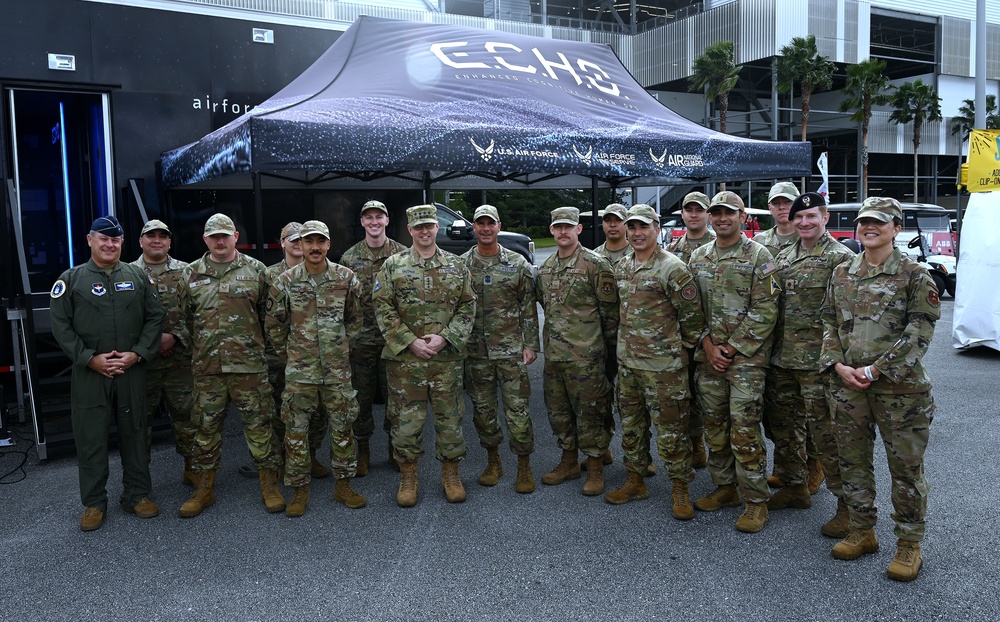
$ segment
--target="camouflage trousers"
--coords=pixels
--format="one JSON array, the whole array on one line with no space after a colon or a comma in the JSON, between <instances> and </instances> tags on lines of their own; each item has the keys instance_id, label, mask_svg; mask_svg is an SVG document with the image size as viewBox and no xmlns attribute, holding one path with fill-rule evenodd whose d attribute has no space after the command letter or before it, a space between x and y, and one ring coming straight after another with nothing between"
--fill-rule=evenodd
<instances>
[{"instance_id":1,"label":"camouflage trousers","mask_svg":"<svg viewBox=\"0 0 1000 622\"><path fill-rule=\"evenodd\" d=\"M600 457L609 447L611 435L606 422L607 413L611 412L612 390L605 373L604 362L600 360L562 361L551 361L546 358L543 373L543 389L550 425L561 449L570 451L579 450L590 457Z\"/></svg>"},{"instance_id":2,"label":"camouflage trousers","mask_svg":"<svg viewBox=\"0 0 1000 622\"><path fill-rule=\"evenodd\" d=\"M935 406L930 392L896 395L855 391L842 387L836 379L830 391L834 406L833 426L839 450L844 500L850 510L850 527L858 529L874 529L877 518L875 477L873 459L876 425L884 444L892 484L891 495L896 537L903 540L920 541L924 537L927 499L930 488L924 474L924 456Z\"/></svg>"},{"instance_id":3,"label":"camouflage trousers","mask_svg":"<svg viewBox=\"0 0 1000 622\"><path fill-rule=\"evenodd\" d=\"M462 428L462 419L465 407L462 389L463 361L399 361L389 360L387 364L387 376L389 380L389 403L387 409L391 408L395 416L391 432L391 440L396 459L405 462L418 461L424 454L422 444L423 432L426 422L429 402L434 415L435 447L436 458L440 461L455 461L463 459L468 454Z\"/></svg>"},{"instance_id":4,"label":"camouflage trousers","mask_svg":"<svg viewBox=\"0 0 1000 622\"><path fill-rule=\"evenodd\" d=\"M193 470L197 472L213 470L218 470L221 460L222 444L222 431L230 400L234 404L242 419L245 440L255 469L277 470L280 461L272 426L274 407L271 388L265 372L255 373L239 373L196 375L194 382L194 404L192 422L198 427L194 440Z\"/></svg>"},{"instance_id":5,"label":"camouflage trousers","mask_svg":"<svg viewBox=\"0 0 1000 622\"><path fill-rule=\"evenodd\" d=\"M531 388L526 365L519 359L508 359L494 360L470 357L465 360L465 387L473 404L473 421L479 437L481 446L485 448L498 447L504 438L499 419L498 388L503 401L504 415L510 438L509 444L511 452L517 455L530 455L534 450L534 437L529 404Z\"/></svg>"},{"instance_id":6,"label":"camouflage trousers","mask_svg":"<svg viewBox=\"0 0 1000 622\"><path fill-rule=\"evenodd\" d=\"M283 397L286 386L285 373L283 362L280 367L273 367L269 360L268 380L271 385L275 406L274 414L272 418L272 427L274 434L274 442L278 457L279 465L284 463L283 452L286 426L283 415ZM317 450L322 444L328 430L328 419L326 413L321 408L311 420L309 426L309 446L312 451Z\"/></svg>"},{"instance_id":7,"label":"camouflage trousers","mask_svg":"<svg viewBox=\"0 0 1000 622\"><path fill-rule=\"evenodd\" d=\"M189 358L184 364L159 367L150 367L147 371L146 411L147 419L147 450L151 449L152 425L162 401L166 402L171 421L171 425L177 453L187 459L193 458L194 436L198 428L192 423L193 397L193 389L194 381Z\"/></svg>"},{"instance_id":8,"label":"camouflage trousers","mask_svg":"<svg viewBox=\"0 0 1000 622\"><path fill-rule=\"evenodd\" d=\"M655 424L657 450L670 478L687 482L693 481L695 473L691 465L691 445L688 431L690 411L687 370L673 371L646 371L623 366L619 368L617 393L622 425L622 445L627 470L637 473L644 474L650 461L649 449L651 437L650 424Z\"/></svg>"},{"instance_id":9,"label":"camouflage trousers","mask_svg":"<svg viewBox=\"0 0 1000 622\"><path fill-rule=\"evenodd\" d=\"M788 386L783 387L782 383L777 376L776 367L772 366L767 368L763 398L763 411L762 424L765 437L776 443L774 430L773 430L775 418L781 416L775 412L785 407L783 402L787 402L787 398L781 394ZM797 463L787 464L784 455L778 455L776 450L774 458L774 465L773 472L785 483L794 482L796 478ZM807 427L805 441L805 459L817 459L822 461L822 452L818 447L811 429Z\"/></svg>"},{"instance_id":10,"label":"camouflage trousers","mask_svg":"<svg viewBox=\"0 0 1000 622\"><path fill-rule=\"evenodd\" d=\"M693 438L703 438L705 431L703 417L701 410L700 404L696 396L697 392L695 378L697 366L694 362L694 350L688 350L688 364L687 369L690 400L689 436Z\"/></svg>"},{"instance_id":11,"label":"camouflage trousers","mask_svg":"<svg viewBox=\"0 0 1000 622\"><path fill-rule=\"evenodd\" d=\"M769 390L772 386L776 397L770 412L771 430L774 447L775 473L780 476L786 485L796 485L805 483L808 475L806 463L807 459L806 439L810 436L814 439L826 479L826 486L839 499L842 493L838 449L832 426L831 406L828 397L829 378L825 375L811 370L794 370L772 367L767 379Z\"/></svg>"},{"instance_id":12,"label":"camouflage trousers","mask_svg":"<svg viewBox=\"0 0 1000 622\"><path fill-rule=\"evenodd\" d=\"M706 442L709 448L708 469L716 486L737 484L743 497L747 502L762 503L770 499L770 491L766 482L766 451L761 430L762 394L765 376L765 368L734 363L723 373L718 373L706 363L699 364L696 375L697 395L704 419Z\"/></svg>"},{"instance_id":13,"label":"camouflage trousers","mask_svg":"<svg viewBox=\"0 0 1000 622\"><path fill-rule=\"evenodd\" d=\"M282 418L285 426L284 443L285 465L284 484L291 487L307 486L311 480L314 422L319 419L329 422L322 427L329 428L331 468L335 478L340 479L355 476L357 461L352 426L357 417L358 408L354 389L336 385L318 385L291 382L287 384L282 397Z\"/></svg>"},{"instance_id":14,"label":"camouflage trousers","mask_svg":"<svg viewBox=\"0 0 1000 622\"><path fill-rule=\"evenodd\" d=\"M359 440L366 440L372 436L375 426L373 411L374 399L380 386L384 395L388 395L386 372L386 363L380 355L385 344L358 343L350 347L350 358L353 386L357 391L357 401L359 409L359 415L353 426L354 435ZM382 426L387 435L392 427L391 409L387 406Z\"/></svg>"}]
</instances>

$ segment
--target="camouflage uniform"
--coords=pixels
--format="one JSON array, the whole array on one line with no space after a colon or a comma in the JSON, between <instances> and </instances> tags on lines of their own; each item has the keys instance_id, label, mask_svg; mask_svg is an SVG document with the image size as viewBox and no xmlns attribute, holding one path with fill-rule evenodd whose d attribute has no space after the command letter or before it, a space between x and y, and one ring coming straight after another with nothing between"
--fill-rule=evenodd
<instances>
[{"instance_id":1,"label":"camouflage uniform","mask_svg":"<svg viewBox=\"0 0 1000 622\"><path fill-rule=\"evenodd\" d=\"M360 283L362 290L361 303L363 315L363 327L356 342L352 344L350 353L353 385L357 392L359 415L353 426L354 435L359 441L369 439L374 431L373 405L376 393L380 386L384 395L388 394L385 361L381 358L385 342L376 322L372 290L376 276L387 258L406 249L402 244L387 238L383 246L376 249L368 247L364 239L347 250L342 256L339 263L351 269ZM390 409L386 408L383 428L387 433L391 430L392 420Z\"/></svg>"},{"instance_id":2,"label":"camouflage uniform","mask_svg":"<svg viewBox=\"0 0 1000 622\"><path fill-rule=\"evenodd\" d=\"M170 257L162 264L149 264L141 257L131 263L145 270L154 283L165 313L160 332L173 334L176 340L172 356L165 358L159 356L148 364L146 385L147 447L151 444L152 425L162 400L166 400L171 420L177 453L189 461L193 456L194 436L197 428L191 421L193 405L193 377L191 363L190 337L182 314L181 303L184 270L189 264Z\"/></svg>"},{"instance_id":3,"label":"camouflage uniform","mask_svg":"<svg viewBox=\"0 0 1000 622\"><path fill-rule=\"evenodd\" d=\"M643 475L649 462L650 422L656 425L658 452L671 479L689 482L694 479L688 430L690 394L688 388L688 350L694 348L704 329L704 317L697 286L684 263L660 247L656 247L651 258L638 265L633 254L617 266L620 307L620 323L618 328L617 351L620 373L617 391L622 423L622 444L627 469Z\"/></svg>"},{"instance_id":4,"label":"camouflage uniform","mask_svg":"<svg viewBox=\"0 0 1000 622\"><path fill-rule=\"evenodd\" d=\"M724 373L716 372L708 363L704 348L697 348L695 360L701 363L696 371L697 394L705 420L706 440L709 450L708 468L717 487L738 483L743 499L749 503L765 503L770 495L766 480L766 451L761 432L761 403L765 371L771 351L772 335L777 316L777 297L779 289L775 279L772 257L765 247L742 237L739 244L719 249L716 241L699 248L693 253L689 266L701 293L708 334L715 345L727 343L736 349L736 358Z\"/></svg>"},{"instance_id":5,"label":"camouflage uniform","mask_svg":"<svg viewBox=\"0 0 1000 622\"><path fill-rule=\"evenodd\" d=\"M386 360L389 389L389 405L394 417L391 438L396 458L404 462L414 462L423 455L422 438L429 400L435 416L436 456L439 461L458 461L465 457L467 450L462 431L463 399L461 391L465 350L474 323L476 302L468 271L457 256L439 249L428 259L422 259L414 248L387 258L375 281L373 295L377 323L387 342L381 356ZM445 348L428 361L418 359L409 349L410 342L429 334L441 335L447 342Z\"/></svg>"},{"instance_id":6,"label":"camouflage uniform","mask_svg":"<svg viewBox=\"0 0 1000 622\"><path fill-rule=\"evenodd\" d=\"M688 350L689 362L688 368L689 391L691 395L690 410L689 435L694 440L703 439L704 433L704 425L703 416L696 395L695 371L697 367L694 363L695 348ZM695 240L689 239L687 233L671 241L667 246L667 250L678 257L687 266L692 253L698 248L713 241L717 235L710 229L706 229L705 235Z\"/></svg>"},{"instance_id":7,"label":"camouflage uniform","mask_svg":"<svg viewBox=\"0 0 1000 622\"><path fill-rule=\"evenodd\" d=\"M928 375L921 361L933 336L935 323L940 317L939 292L925 268L896 249L882 266L868 267L864 253L834 269L823 311L824 336L819 366L828 371L837 363L855 367L873 365L882 375L863 392L845 388L836 372L832 373L831 392L834 405L834 429L839 451L844 500L849 508L852 529L874 529L877 516L875 504L875 476L872 464L876 425L884 443L891 477L896 537L903 540L919 541L923 538L929 485L924 476L923 457L935 408Z\"/></svg>"},{"instance_id":8,"label":"camouflage uniform","mask_svg":"<svg viewBox=\"0 0 1000 622\"><path fill-rule=\"evenodd\" d=\"M358 335L362 327L361 286L351 270L327 260L327 270L318 275L311 275L303 263L281 274L271 287L267 306L266 327L272 343L286 345L277 352L285 363L286 388L283 393L282 419L285 425L285 484L296 489L310 483L313 421L324 413L328 415L332 472L338 480L354 476L357 465L352 426L357 416L356 392L352 386L349 359L350 341Z\"/></svg>"},{"instance_id":9,"label":"camouflage uniform","mask_svg":"<svg viewBox=\"0 0 1000 622\"><path fill-rule=\"evenodd\" d=\"M616 348L616 338L606 343L605 373L612 388L612 399L609 403L611 407L606 415L606 425L609 434L613 436L615 424L614 419L614 412L617 408L617 395L615 388L619 371L617 356L612 355ZM624 248L617 251L608 251L605 243L594 249L594 252L608 260L613 270L625 259L632 256L634 251L628 243ZM625 213L620 215L624 217Z\"/></svg>"},{"instance_id":10,"label":"camouflage uniform","mask_svg":"<svg viewBox=\"0 0 1000 622\"><path fill-rule=\"evenodd\" d=\"M780 397L778 387L781 382L773 368L768 367L765 378L763 405L763 430L767 438L774 440L774 436L772 432L772 413L780 407L779 402ZM755 234L752 240L766 247L774 258L782 250L796 243L799 237L797 232L784 236L778 234L776 227ZM783 483L789 484L788 478L796 477L784 463L781 457L776 454L776 460L774 466L774 473ZM811 436L807 434L807 453L809 457L818 457L818 451Z\"/></svg>"},{"instance_id":11,"label":"camouflage uniform","mask_svg":"<svg viewBox=\"0 0 1000 622\"><path fill-rule=\"evenodd\" d=\"M621 249L613 251L606 248L607 244L606 242L594 249L594 252L606 258L611 264L614 267L627 257L631 256L634 252L631 246L627 244Z\"/></svg>"},{"instance_id":12,"label":"camouflage uniform","mask_svg":"<svg viewBox=\"0 0 1000 622\"><path fill-rule=\"evenodd\" d=\"M819 313L822 309L831 275L837 266L853 258L854 253L835 240L829 233L824 233L814 248L806 250L798 243L787 247L776 256L777 277L782 290L779 302L779 314L771 360L776 399L770 412L772 433L775 445L774 463L784 467L781 477L786 485L792 486L806 483L806 431L816 442L826 479L827 488L837 497L842 497L836 440L833 434L830 410L827 398L828 378L820 373L818 361L823 339L823 327Z\"/></svg>"},{"instance_id":13,"label":"camouflage uniform","mask_svg":"<svg viewBox=\"0 0 1000 622\"><path fill-rule=\"evenodd\" d=\"M221 458L222 428L230 399L234 402L242 418L245 438L255 469L278 470L279 458L273 438L272 420L274 416L272 388L268 381L263 330L263 314L268 288L264 274L265 267L260 261L237 252L234 260L219 273L208 253L188 266L185 271L182 303L192 340L192 365L195 378L193 422L198 426L192 470L196 472L218 470Z\"/></svg>"},{"instance_id":14,"label":"camouflage uniform","mask_svg":"<svg viewBox=\"0 0 1000 622\"><path fill-rule=\"evenodd\" d=\"M523 257L501 246L497 255L483 257L474 246L461 257L470 272L472 286L477 298L475 322L468 345L468 357L465 363L465 387L473 402L474 422L483 448L498 447L504 437L499 421L497 386L499 382L512 453L529 456L534 450L534 436L530 414L530 382L522 354L525 349L540 351L537 311L533 290L534 284L531 267Z\"/></svg>"},{"instance_id":15,"label":"camouflage uniform","mask_svg":"<svg viewBox=\"0 0 1000 622\"><path fill-rule=\"evenodd\" d=\"M611 409L611 386L605 374L605 357L611 355L606 344L615 343L619 318L617 285L609 261L579 244L577 248L567 259L559 258L558 253L551 255L537 271L536 296L544 311L543 346L545 357L543 386L550 424L561 449L568 451L580 450L590 457L600 457L609 447L610 433L607 427L607 414Z\"/></svg>"}]
</instances>

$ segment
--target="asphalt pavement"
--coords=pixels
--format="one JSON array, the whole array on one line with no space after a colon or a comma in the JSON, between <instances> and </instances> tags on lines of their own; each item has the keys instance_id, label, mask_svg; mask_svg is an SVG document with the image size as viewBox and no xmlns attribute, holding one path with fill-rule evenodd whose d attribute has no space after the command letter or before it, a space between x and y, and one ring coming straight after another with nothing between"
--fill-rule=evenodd
<instances>
[{"instance_id":1,"label":"asphalt pavement","mask_svg":"<svg viewBox=\"0 0 1000 622\"><path fill-rule=\"evenodd\" d=\"M670 481L661 473L647 481L651 498L617 507L581 494L582 479L520 495L513 491L517 460L503 447L505 474L496 488L479 487L476 479L486 463L469 416L464 424L470 457L460 465L469 500L452 506L444 500L430 425L426 431L417 507L402 510L394 504L398 475L387 466L385 435L373 437L373 470L354 484L369 506L353 511L331 500L333 481L315 480L308 513L297 520L265 513L256 482L237 473L249 459L236 415L226 421L223 466L217 480L217 503L195 519L179 519L176 511L192 490L181 483L181 462L166 431L157 434L152 452L153 496L163 511L156 519L140 520L117 507L121 472L114 454L108 492L112 501L103 529L82 534L75 459L71 452L40 463L26 440L0 454L0 541L5 551L0 579L0 618L8 620L609 620L999 620L1000 495L991 486L996 482L1000 353L983 348L960 354L951 347L952 300L947 298L927 359L938 407L926 457L930 494L924 568L916 583L900 584L887 579L884 572L895 550L884 451L876 449L880 552L850 563L829 556L834 541L819 534L819 527L834 514L835 500L824 488L814 497L813 509L775 511L763 533L748 536L733 529L740 508L729 508L681 523L670 517ZM533 419L537 441L533 462L536 479L556 464L560 455L545 417L540 361L531 366ZM610 490L624 481L619 434L611 441L616 463L606 469ZM708 474L701 469L691 487L693 499L713 489ZM16 468L26 449L26 466Z\"/></svg>"}]
</instances>

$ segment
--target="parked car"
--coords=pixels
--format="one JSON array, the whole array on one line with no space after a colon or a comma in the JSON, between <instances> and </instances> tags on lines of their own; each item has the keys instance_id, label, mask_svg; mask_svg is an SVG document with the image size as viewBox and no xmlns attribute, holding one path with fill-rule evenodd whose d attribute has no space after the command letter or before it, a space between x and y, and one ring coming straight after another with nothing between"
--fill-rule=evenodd
<instances>
[{"instance_id":1,"label":"parked car","mask_svg":"<svg viewBox=\"0 0 1000 622\"><path fill-rule=\"evenodd\" d=\"M458 255L462 254L477 244L476 238L471 225L461 213L457 212L442 204L435 203L439 225L437 240L438 247ZM534 265L534 243L527 235L500 230L498 240L500 245L519 254L525 258L530 265Z\"/></svg>"}]
</instances>

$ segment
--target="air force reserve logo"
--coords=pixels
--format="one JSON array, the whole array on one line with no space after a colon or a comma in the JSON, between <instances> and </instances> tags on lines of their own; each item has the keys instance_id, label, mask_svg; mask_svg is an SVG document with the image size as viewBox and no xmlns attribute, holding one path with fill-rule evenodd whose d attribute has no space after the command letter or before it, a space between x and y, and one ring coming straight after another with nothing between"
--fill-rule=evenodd
<instances>
[{"instance_id":1,"label":"air force reserve logo","mask_svg":"<svg viewBox=\"0 0 1000 622\"><path fill-rule=\"evenodd\" d=\"M92 286L92 293L97 296L101 296L106 295L107 291L103 283L94 283Z\"/></svg>"},{"instance_id":2,"label":"air force reserve logo","mask_svg":"<svg viewBox=\"0 0 1000 622\"><path fill-rule=\"evenodd\" d=\"M66 285L64 281L60 279L55 282L50 292L51 298L56 299L60 297L65 293L66 289Z\"/></svg>"}]
</instances>

